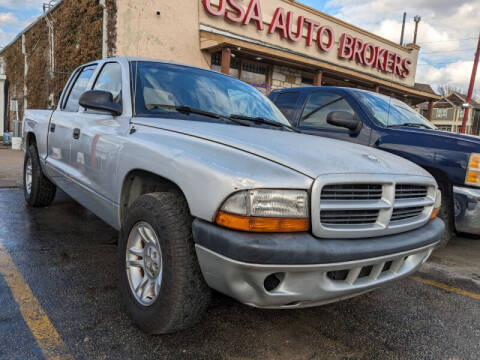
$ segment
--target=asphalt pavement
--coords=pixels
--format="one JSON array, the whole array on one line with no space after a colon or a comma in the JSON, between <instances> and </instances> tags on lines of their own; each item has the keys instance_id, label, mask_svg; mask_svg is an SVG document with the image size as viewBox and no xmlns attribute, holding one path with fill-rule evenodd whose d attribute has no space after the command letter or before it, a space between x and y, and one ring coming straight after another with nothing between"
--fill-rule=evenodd
<instances>
[{"instance_id":1,"label":"asphalt pavement","mask_svg":"<svg viewBox=\"0 0 480 360\"><path fill-rule=\"evenodd\" d=\"M137 329L125 313L116 284L117 279L115 259L117 232L60 192L54 204L47 208L31 209L25 207L21 189L0 189L0 359L42 359L61 350L59 358L92 359L424 359L480 359L480 239L457 238L446 248L435 253L419 273L362 296L321 307L297 310L259 310L242 305L224 296L217 295L202 322L192 329L165 336L149 336Z\"/></svg>"}]
</instances>

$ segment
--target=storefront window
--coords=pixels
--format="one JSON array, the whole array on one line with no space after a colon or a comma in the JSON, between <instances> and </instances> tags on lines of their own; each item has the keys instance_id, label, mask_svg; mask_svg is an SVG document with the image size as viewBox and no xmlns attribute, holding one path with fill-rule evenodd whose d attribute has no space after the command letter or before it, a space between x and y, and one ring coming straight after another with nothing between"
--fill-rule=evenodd
<instances>
[{"instance_id":1,"label":"storefront window","mask_svg":"<svg viewBox=\"0 0 480 360\"><path fill-rule=\"evenodd\" d=\"M248 83L261 84L266 84L266 67L260 64L247 62L249 63L243 63L241 75L241 80L242 80Z\"/></svg>"},{"instance_id":2,"label":"storefront window","mask_svg":"<svg viewBox=\"0 0 480 360\"><path fill-rule=\"evenodd\" d=\"M221 56L222 56L221 52L216 52L212 54L211 61L211 69L215 71L221 72ZM232 57L231 61L230 62L230 73L229 75L236 78L239 78L240 60L237 59Z\"/></svg>"},{"instance_id":3,"label":"storefront window","mask_svg":"<svg viewBox=\"0 0 480 360\"><path fill-rule=\"evenodd\" d=\"M240 79L256 88L265 95L271 92L271 86L267 83L268 65L256 62L240 59L237 57L232 57L230 63L230 76ZM221 52L212 53L211 62L211 69L215 71L221 72Z\"/></svg>"},{"instance_id":4,"label":"storefront window","mask_svg":"<svg viewBox=\"0 0 480 360\"><path fill-rule=\"evenodd\" d=\"M302 81L301 86L313 86L313 78L308 78L302 77Z\"/></svg>"}]
</instances>

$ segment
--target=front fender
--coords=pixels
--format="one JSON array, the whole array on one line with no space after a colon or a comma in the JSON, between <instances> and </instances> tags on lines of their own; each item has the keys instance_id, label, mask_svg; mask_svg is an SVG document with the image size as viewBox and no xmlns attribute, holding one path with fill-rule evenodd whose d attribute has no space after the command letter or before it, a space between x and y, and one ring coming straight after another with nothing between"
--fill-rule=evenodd
<instances>
[{"instance_id":1,"label":"front fender","mask_svg":"<svg viewBox=\"0 0 480 360\"><path fill-rule=\"evenodd\" d=\"M121 191L125 177L133 170L141 170L153 173L169 180L177 185L181 189L185 196L193 216L207 221L213 221L219 207L228 196L234 192L244 189L261 188L279 188L310 189L314 180L282 165L246 152L210 141L174 132L147 127L138 126L134 134L128 135L120 154L115 190L116 203L120 205Z\"/></svg>"}]
</instances>

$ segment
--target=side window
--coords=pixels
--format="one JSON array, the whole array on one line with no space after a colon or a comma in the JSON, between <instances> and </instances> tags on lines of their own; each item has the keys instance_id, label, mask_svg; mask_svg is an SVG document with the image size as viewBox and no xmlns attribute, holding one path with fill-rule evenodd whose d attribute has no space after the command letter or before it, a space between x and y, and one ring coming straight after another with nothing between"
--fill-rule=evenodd
<instances>
[{"instance_id":1,"label":"side window","mask_svg":"<svg viewBox=\"0 0 480 360\"><path fill-rule=\"evenodd\" d=\"M64 107L65 111L73 112L77 112L79 108L79 99L81 95L85 92L89 81L94 71L95 71L96 65L91 65L82 69L75 82L71 88L70 93Z\"/></svg>"},{"instance_id":2,"label":"side window","mask_svg":"<svg viewBox=\"0 0 480 360\"><path fill-rule=\"evenodd\" d=\"M281 111L290 122L294 120L293 119L294 113L296 109L296 104L299 96L299 92L282 92L276 97L275 103Z\"/></svg>"},{"instance_id":3,"label":"side window","mask_svg":"<svg viewBox=\"0 0 480 360\"><path fill-rule=\"evenodd\" d=\"M306 105L301 117L300 126L305 127L328 129L339 129L344 130L346 129L327 124L327 117L330 112L337 111L343 111L348 112L354 115L354 111L346 100L340 95L334 93L322 92L312 93Z\"/></svg>"},{"instance_id":4,"label":"side window","mask_svg":"<svg viewBox=\"0 0 480 360\"><path fill-rule=\"evenodd\" d=\"M122 78L121 67L119 63L111 62L113 63L106 63L103 67L100 74L97 79L93 88L93 90L98 90L107 91L111 93L114 101L119 102L121 97L122 83Z\"/></svg>"}]
</instances>

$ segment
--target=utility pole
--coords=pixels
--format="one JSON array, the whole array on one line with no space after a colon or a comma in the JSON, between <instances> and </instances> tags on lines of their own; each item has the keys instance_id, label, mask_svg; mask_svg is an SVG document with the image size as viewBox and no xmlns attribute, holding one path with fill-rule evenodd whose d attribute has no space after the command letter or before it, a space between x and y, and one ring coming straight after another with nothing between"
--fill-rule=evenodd
<instances>
[{"instance_id":1,"label":"utility pole","mask_svg":"<svg viewBox=\"0 0 480 360\"><path fill-rule=\"evenodd\" d=\"M468 93L467 98L467 102L464 107L465 110L462 124L461 133L464 134L465 132L466 125L468 118L471 101L474 87L475 83L476 74L479 60L480 50L480 33L479 36L479 40L478 38L477 48L473 65L472 73L470 81Z\"/></svg>"},{"instance_id":2,"label":"utility pole","mask_svg":"<svg viewBox=\"0 0 480 360\"><path fill-rule=\"evenodd\" d=\"M403 16L402 28L401 32L400 45L403 46L404 39L405 25L406 21L406 17L407 13L405 12L404 11Z\"/></svg>"},{"instance_id":3,"label":"utility pole","mask_svg":"<svg viewBox=\"0 0 480 360\"><path fill-rule=\"evenodd\" d=\"M417 16L414 17L415 27L414 34L414 38L413 43L416 44L417 38L418 25L421 20L421 17L417 15Z\"/></svg>"}]
</instances>

